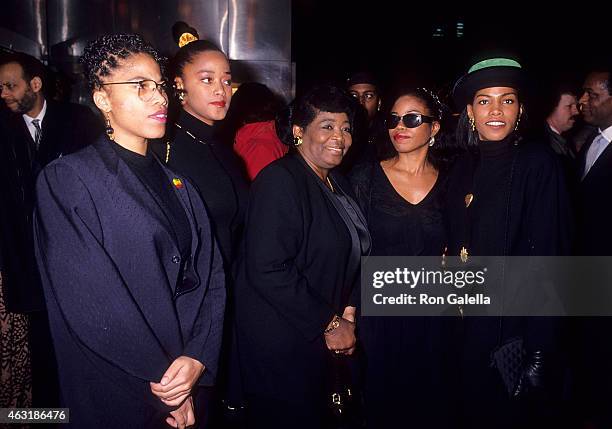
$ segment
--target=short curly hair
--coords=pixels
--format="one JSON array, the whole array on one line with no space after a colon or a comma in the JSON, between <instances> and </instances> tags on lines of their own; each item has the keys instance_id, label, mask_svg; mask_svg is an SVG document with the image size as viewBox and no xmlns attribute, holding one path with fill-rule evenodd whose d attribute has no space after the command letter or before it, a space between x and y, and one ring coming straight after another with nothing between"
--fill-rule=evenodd
<instances>
[{"instance_id":1,"label":"short curly hair","mask_svg":"<svg viewBox=\"0 0 612 429\"><path fill-rule=\"evenodd\" d=\"M110 75L118 66L120 60L124 60L132 55L142 53L150 55L159 65L163 73L166 59L150 44L139 35L135 34L112 34L108 35L104 35L89 43L80 59L87 81L90 90L101 89L103 82L102 78Z\"/></svg>"},{"instance_id":2,"label":"short curly hair","mask_svg":"<svg viewBox=\"0 0 612 429\"><path fill-rule=\"evenodd\" d=\"M319 112L340 113L345 113L348 117L351 129L353 128L354 120L357 108L357 104L354 98L350 96L347 92L333 85L324 84L315 86L302 95L298 97L288 106L276 115L276 131L279 138L285 145L294 146L294 139L292 127L295 125L305 128L313 121Z\"/></svg>"}]
</instances>

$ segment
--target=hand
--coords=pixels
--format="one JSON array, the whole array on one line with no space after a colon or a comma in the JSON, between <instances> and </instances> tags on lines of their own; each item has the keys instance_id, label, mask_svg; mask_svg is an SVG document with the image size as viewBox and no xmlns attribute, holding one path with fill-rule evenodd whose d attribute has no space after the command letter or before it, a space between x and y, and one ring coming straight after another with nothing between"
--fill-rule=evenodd
<instances>
[{"instance_id":1,"label":"hand","mask_svg":"<svg viewBox=\"0 0 612 429\"><path fill-rule=\"evenodd\" d=\"M174 407L180 406L190 394L193 387L205 369L204 365L200 362L186 356L181 356L174 360L161 379L160 383L150 383L152 393L161 399L164 404Z\"/></svg>"},{"instance_id":2,"label":"hand","mask_svg":"<svg viewBox=\"0 0 612 429\"><path fill-rule=\"evenodd\" d=\"M193 405L193 401L190 395L183 403L180 407L175 410L170 412L170 416L166 418L166 422L172 427L182 429L195 424L195 415Z\"/></svg>"},{"instance_id":3,"label":"hand","mask_svg":"<svg viewBox=\"0 0 612 429\"><path fill-rule=\"evenodd\" d=\"M349 320L340 317L338 327L329 332L324 334L324 336L328 349L333 351L333 353L350 355L354 352L356 341L354 330L355 332L355 324Z\"/></svg>"},{"instance_id":4,"label":"hand","mask_svg":"<svg viewBox=\"0 0 612 429\"><path fill-rule=\"evenodd\" d=\"M356 307L351 306L347 306L344 310L342 317L343 318L353 323L355 323L356 317Z\"/></svg>"},{"instance_id":5,"label":"hand","mask_svg":"<svg viewBox=\"0 0 612 429\"><path fill-rule=\"evenodd\" d=\"M538 391L543 392L543 388L545 387L544 356L542 351L535 351L529 356L516 388L513 396L517 397L527 394L537 394Z\"/></svg>"}]
</instances>

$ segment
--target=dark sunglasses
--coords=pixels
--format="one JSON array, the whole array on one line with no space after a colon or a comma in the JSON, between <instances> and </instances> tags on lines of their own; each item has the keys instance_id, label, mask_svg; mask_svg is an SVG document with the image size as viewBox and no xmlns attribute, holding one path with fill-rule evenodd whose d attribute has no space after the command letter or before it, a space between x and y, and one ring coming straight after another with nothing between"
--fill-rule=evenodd
<instances>
[{"instance_id":1,"label":"dark sunglasses","mask_svg":"<svg viewBox=\"0 0 612 429\"><path fill-rule=\"evenodd\" d=\"M407 113L406 115L400 116L396 114L389 114L386 120L386 124L388 129L393 129L397 127L401 120L406 128L414 128L418 127L424 123L431 123L436 120L435 118L416 113Z\"/></svg>"}]
</instances>

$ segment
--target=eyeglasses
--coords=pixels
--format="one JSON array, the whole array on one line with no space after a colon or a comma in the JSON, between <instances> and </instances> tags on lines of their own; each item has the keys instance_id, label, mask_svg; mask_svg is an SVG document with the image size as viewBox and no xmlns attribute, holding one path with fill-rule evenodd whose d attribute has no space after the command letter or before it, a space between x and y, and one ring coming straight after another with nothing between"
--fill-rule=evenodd
<instances>
[{"instance_id":1,"label":"eyeglasses","mask_svg":"<svg viewBox=\"0 0 612 429\"><path fill-rule=\"evenodd\" d=\"M156 91L158 91L162 96L166 95L168 86L166 80L159 83L152 80L145 80L137 81L117 82L113 82L103 83L102 86L109 85L121 85L128 84L137 85L138 89L138 95L141 100L145 102L148 102L152 100Z\"/></svg>"},{"instance_id":2,"label":"eyeglasses","mask_svg":"<svg viewBox=\"0 0 612 429\"><path fill-rule=\"evenodd\" d=\"M385 120L388 129L394 129L399 125L400 121L403 122L404 126L408 128L416 128L425 123L431 123L436 120L436 118L416 113L408 113L402 116L393 113L388 115L386 122Z\"/></svg>"}]
</instances>

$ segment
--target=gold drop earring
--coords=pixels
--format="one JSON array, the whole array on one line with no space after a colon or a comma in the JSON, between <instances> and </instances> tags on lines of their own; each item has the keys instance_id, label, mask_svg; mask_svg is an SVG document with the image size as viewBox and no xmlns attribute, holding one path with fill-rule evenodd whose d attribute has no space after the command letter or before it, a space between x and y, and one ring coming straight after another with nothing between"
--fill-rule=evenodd
<instances>
[{"instance_id":1,"label":"gold drop earring","mask_svg":"<svg viewBox=\"0 0 612 429\"><path fill-rule=\"evenodd\" d=\"M110 140L113 141L114 141L114 130L112 126L109 118L107 114L106 116L105 123L106 127L105 128L105 132Z\"/></svg>"},{"instance_id":2,"label":"gold drop earring","mask_svg":"<svg viewBox=\"0 0 612 429\"><path fill-rule=\"evenodd\" d=\"M472 117L469 118L469 123L472 131L474 132L476 130L475 123L475 119Z\"/></svg>"}]
</instances>

